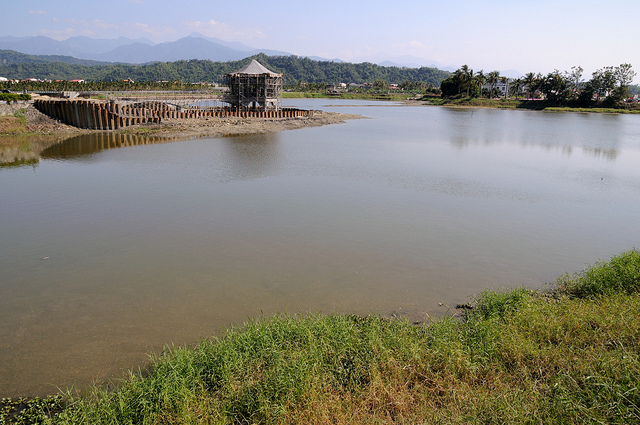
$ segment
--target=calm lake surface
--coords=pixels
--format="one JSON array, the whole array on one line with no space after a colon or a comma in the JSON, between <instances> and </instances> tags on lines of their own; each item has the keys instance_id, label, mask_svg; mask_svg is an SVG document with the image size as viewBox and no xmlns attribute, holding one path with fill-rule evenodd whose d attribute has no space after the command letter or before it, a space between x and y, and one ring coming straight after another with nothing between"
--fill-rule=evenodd
<instances>
[{"instance_id":1,"label":"calm lake surface","mask_svg":"<svg viewBox=\"0 0 640 425\"><path fill-rule=\"evenodd\" d=\"M83 389L92 382L116 378L126 369L144 366L148 353L161 351L166 344L191 344L252 318L282 313L331 312L395 315L417 320L453 313L447 306L468 302L485 288L520 287L540 288L563 272L575 272L596 261L638 246L640 231L640 116L398 106L390 103L323 100L287 100L287 105L363 115L371 119L353 120L343 124L262 135L194 140L105 149L105 136L82 136L45 149L38 164L0 170L0 396L43 395L74 384ZM111 136L111 146L124 143Z\"/></svg>"}]
</instances>

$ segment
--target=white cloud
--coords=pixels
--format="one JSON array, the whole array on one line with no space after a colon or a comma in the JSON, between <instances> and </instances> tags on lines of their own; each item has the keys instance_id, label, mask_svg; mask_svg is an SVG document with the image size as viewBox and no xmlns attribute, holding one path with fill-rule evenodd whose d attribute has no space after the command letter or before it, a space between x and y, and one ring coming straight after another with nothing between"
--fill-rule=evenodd
<instances>
[{"instance_id":1,"label":"white cloud","mask_svg":"<svg viewBox=\"0 0 640 425\"><path fill-rule=\"evenodd\" d=\"M28 14L45 15L46 13L47 12L36 10L29 10Z\"/></svg>"},{"instance_id":2,"label":"white cloud","mask_svg":"<svg viewBox=\"0 0 640 425\"><path fill-rule=\"evenodd\" d=\"M407 47L412 48L423 48L426 46L422 43L414 40L415 41L411 41L408 43L406 43Z\"/></svg>"},{"instance_id":3,"label":"white cloud","mask_svg":"<svg viewBox=\"0 0 640 425\"><path fill-rule=\"evenodd\" d=\"M162 26L154 26L138 22L133 23L124 23L119 26L120 32L126 36L131 37L138 37L142 35L155 40L165 40L174 36L178 33L174 28Z\"/></svg>"},{"instance_id":4,"label":"white cloud","mask_svg":"<svg viewBox=\"0 0 640 425\"><path fill-rule=\"evenodd\" d=\"M97 38L104 38L127 37L132 38L143 37L148 38L156 42L170 41L197 31L206 36L219 38L229 41L241 41L267 38L265 34L257 27L238 27L226 23L213 20L203 21L187 21L175 23L168 25L156 25L143 22L113 22L97 19L76 19L63 16L53 16L51 20L53 25L48 28L39 30L39 34L56 39L62 39L80 35ZM128 0L135 2L142 0Z\"/></svg>"},{"instance_id":5,"label":"white cloud","mask_svg":"<svg viewBox=\"0 0 640 425\"><path fill-rule=\"evenodd\" d=\"M121 29L118 27L120 26L96 19L91 21L88 24L88 28L98 29L103 31L107 30L111 30L116 31Z\"/></svg>"},{"instance_id":6,"label":"white cloud","mask_svg":"<svg viewBox=\"0 0 640 425\"><path fill-rule=\"evenodd\" d=\"M67 18L60 18L53 16L52 20L54 23L66 25L64 29L41 29L38 33L56 39L63 39L79 35L92 37L99 36L106 36L106 32L114 32L121 29L117 25L96 19L92 20L82 20Z\"/></svg>"},{"instance_id":7,"label":"white cloud","mask_svg":"<svg viewBox=\"0 0 640 425\"><path fill-rule=\"evenodd\" d=\"M209 37L217 37L228 41L232 41L267 38L266 35L258 29L254 28L238 28L222 22L218 22L213 20L207 21L188 21L184 22L185 28L191 32L197 32Z\"/></svg>"},{"instance_id":8,"label":"white cloud","mask_svg":"<svg viewBox=\"0 0 640 425\"><path fill-rule=\"evenodd\" d=\"M63 29L57 30L52 30L42 29L38 31L38 34L44 36L57 40L65 40L71 37L79 35L90 35L88 34L84 34L78 33L75 29L67 27Z\"/></svg>"},{"instance_id":9,"label":"white cloud","mask_svg":"<svg viewBox=\"0 0 640 425\"><path fill-rule=\"evenodd\" d=\"M433 47L426 45L420 41L412 40L404 43L392 44L391 47L396 54L405 55L432 55Z\"/></svg>"},{"instance_id":10,"label":"white cloud","mask_svg":"<svg viewBox=\"0 0 640 425\"><path fill-rule=\"evenodd\" d=\"M117 24L97 19L91 20L83 20L53 17L52 22L65 25L64 29L44 29L39 31L39 34L47 36L51 38L60 40L79 35L92 37L105 38L113 38L116 36L130 37L134 38L142 36L149 37L155 39L164 39L176 36L176 31L171 27L153 26L138 22L128 22Z\"/></svg>"}]
</instances>

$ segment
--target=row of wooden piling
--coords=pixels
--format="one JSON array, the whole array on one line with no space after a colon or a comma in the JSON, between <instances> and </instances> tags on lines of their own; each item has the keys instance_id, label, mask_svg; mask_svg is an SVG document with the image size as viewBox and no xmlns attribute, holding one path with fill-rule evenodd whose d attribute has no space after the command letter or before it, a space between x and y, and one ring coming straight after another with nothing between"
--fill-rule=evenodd
<instances>
[{"instance_id":1,"label":"row of wooden piling","mask_svg":"<svg viewBox=\"0 0 640 425\"><path fill-rule=\"evenodd\" d=\"M127 126L148 123L160 123L160 118L141 116L123 116L111 111L108 103L85 100L41 100L39 99L34 102L34 106L41 112L49 116L66 124L85 129L108 130L113 130Z\"/></svg>"},{"instance_id":2,"label":"row of wooden piling","mask_svg":"<svg viewBox=\"0 0 640 425\"><path fill-rule=\"evenodd\" d=\"M261 110L237 110L230 108L195 108L191 109L187 109L182 112L178 112L178 116L169 116L169 118L181 118L224 117L262 118L284 118L307 117L313 116L314 111L310 110L303 110L292 108L282 108L278 110L271 110L267 111Z\"/></svg>"},{"instance_id":3,"label":"row of wooden piling","mask_svg":"<svg viewBox=\"0 0 640 425\"><path fill-rule=\"evenodd\" d=\"M50 99L44 100L38 99L34 104L37 109L46 115L70 125L85 129L112 130L127 126L148 123L160 123L163 118L171 119L195 119L211 117L217 118L232 117L255 118L283 118L306 117L313 115L313 111L288 108L270 111L258 110L236 110L227 107L207 108L196 107L179 110L165 103L155 101L124 105L114 102L105 102L86 100L68 100Z\"/></svg>"},{"instance_id":4,"label":"row of wooden piling","mask_svg":"<svg viewBox=\"0 0 640 425\"><path fill-rule=\"evenodd\" d=\"M138 117L180 119L193 119L211 117L216 117L220 118L229 117L258 118L287 118L311 116L314 111L310 111L288 108L281 109L277 111L245 110L236 110L229 108L188 108L180 111L175 109L159 109L140 107L120 106L116 105L116 114L125 116Z\"/></svg>"}]
</instances>

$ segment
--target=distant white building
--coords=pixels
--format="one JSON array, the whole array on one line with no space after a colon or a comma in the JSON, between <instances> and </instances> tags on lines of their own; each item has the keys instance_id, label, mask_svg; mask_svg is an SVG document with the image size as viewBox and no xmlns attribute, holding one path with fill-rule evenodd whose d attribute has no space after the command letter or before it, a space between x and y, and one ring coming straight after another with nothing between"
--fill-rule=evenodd
<instances>
[{"instance_id":1,"label":"distant white building","mask_svg":"<svg viewBox=\"0 0 640 425\"><path fill-rule=\"evenodd\" d=\"M0 82L5 82L10 81L5 77L0 77Z\"/></svg>"},{"instance_id":2,"label":"distant white building","mask_svg":"<svg viewBox=\"0 0 640 425\"><path fill-rule=\"evenodd\" d=\"M496 89L500 92L499 96L507 97L509 92L509 85L512 79L505 77L499 77L498 81L493 84L493 89ZM492 88L489 83L485 83L482 88L488 90Z\"/></svg>"},{"instance_id":3,"label":"distant white building","mask_svg":"<svg viewBox=\"0 0 640 425\"><path fill-rule=\"evenodd\" d=\"M506 78L502 79L502 76L500 80L495 84L495 88L499 90L501 93L501 95L505 97L508 96L509 90L509 84L511 80L512 79Z\"/></svg>"}]
</instances>

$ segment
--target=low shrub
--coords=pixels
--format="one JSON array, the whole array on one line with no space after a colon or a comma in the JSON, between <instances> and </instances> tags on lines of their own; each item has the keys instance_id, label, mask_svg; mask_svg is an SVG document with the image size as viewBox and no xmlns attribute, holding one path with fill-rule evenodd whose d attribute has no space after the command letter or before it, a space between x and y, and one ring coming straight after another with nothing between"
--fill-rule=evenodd
<instances>
[{"instance_id":1,"label":"low shrub","mask_svg":"<svg viewBox=\"0 0 640 425\"><path fill-rule=\"evenodd\" d=\"M28 94L5 93L4 93L0 93L0 101L12 102L19 101L26 101L31 100L31 96Z\"/></svg>"}]
</instances>

